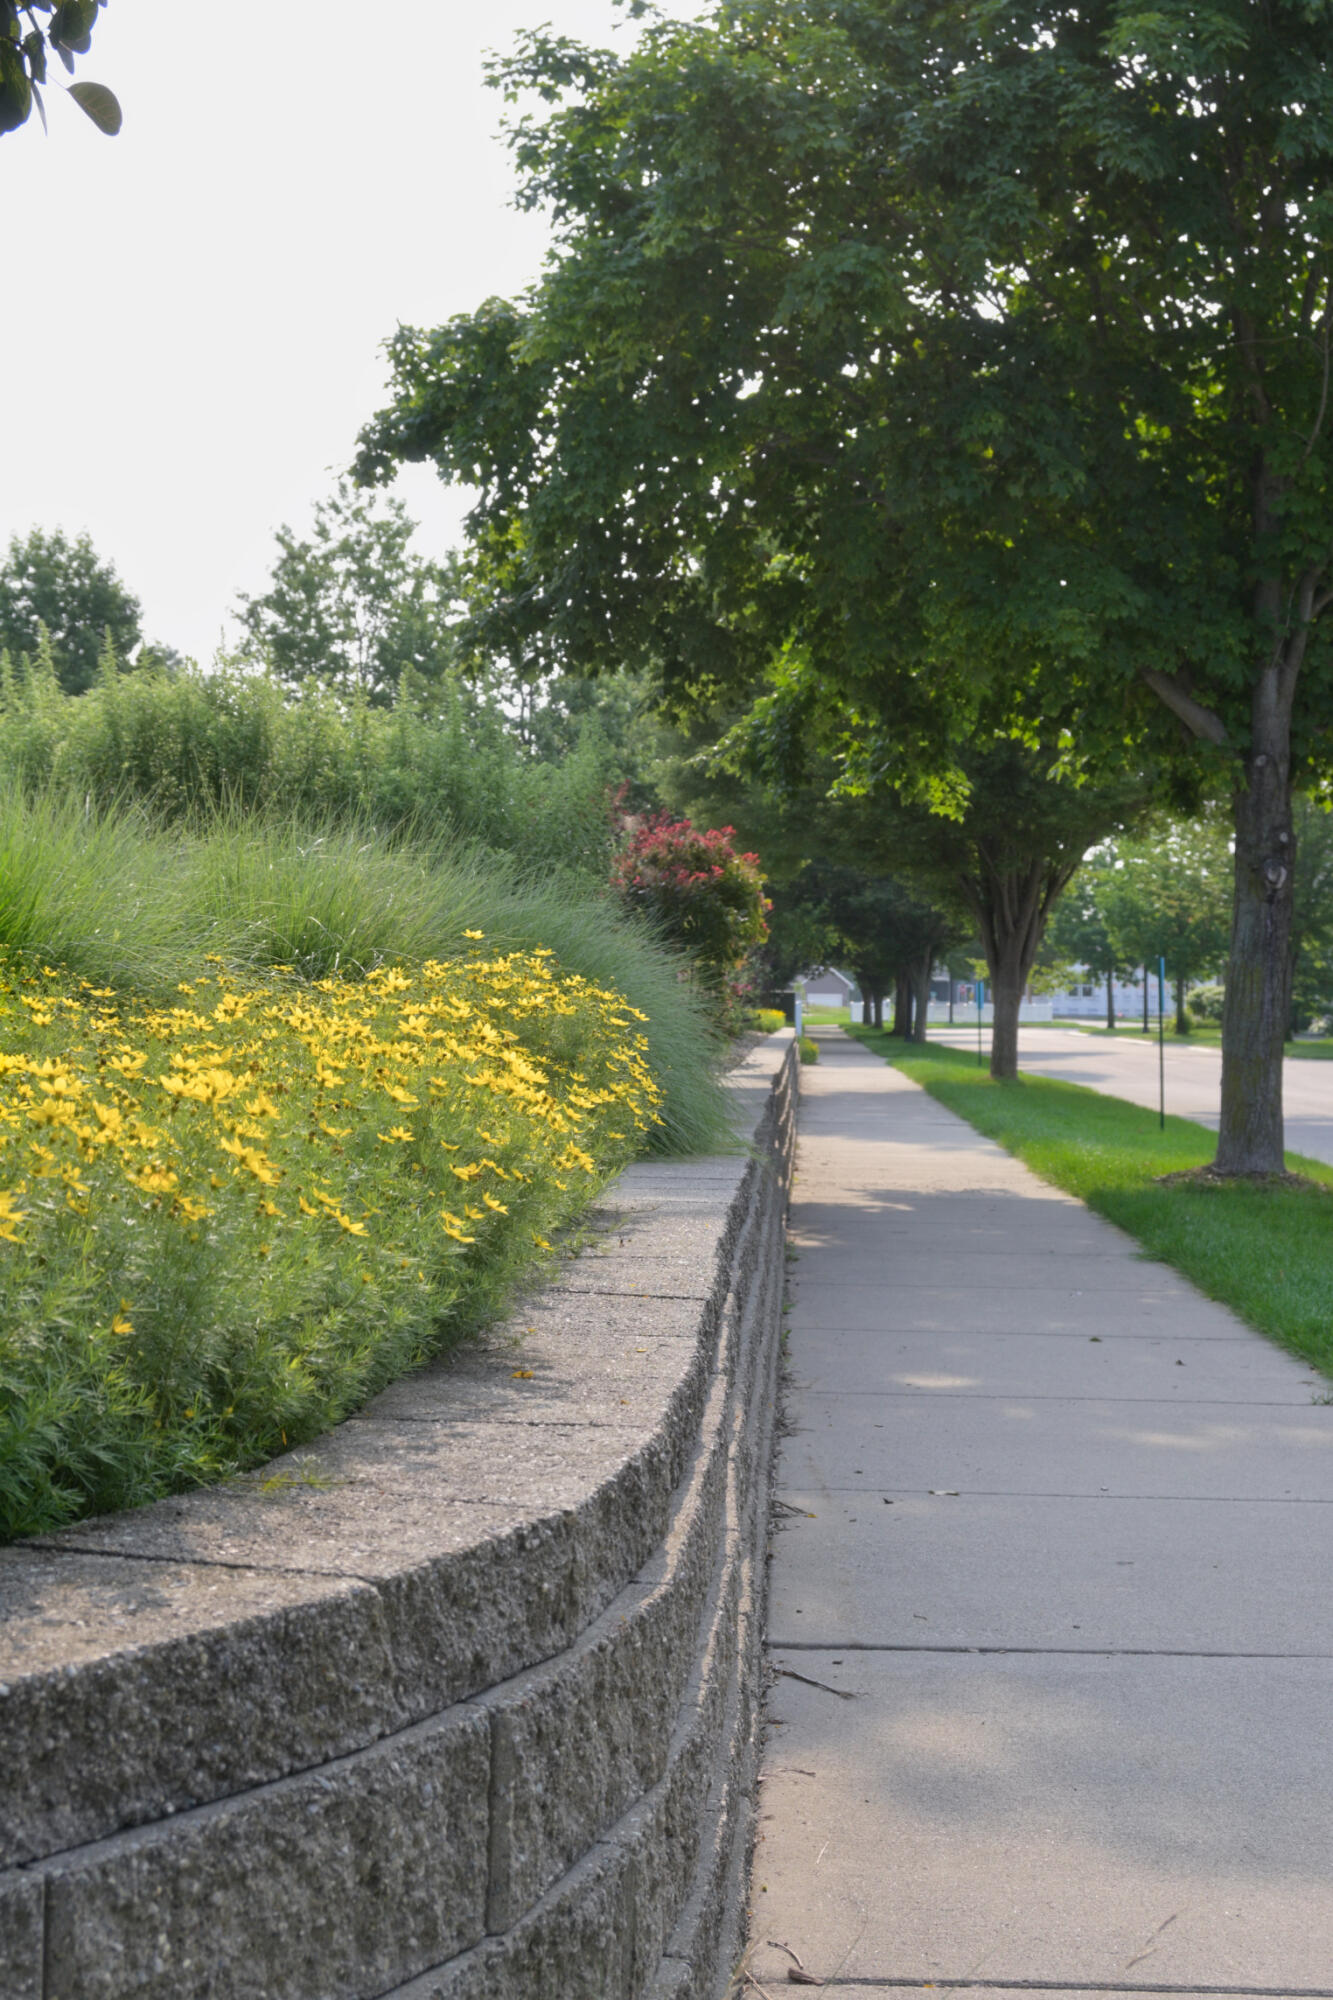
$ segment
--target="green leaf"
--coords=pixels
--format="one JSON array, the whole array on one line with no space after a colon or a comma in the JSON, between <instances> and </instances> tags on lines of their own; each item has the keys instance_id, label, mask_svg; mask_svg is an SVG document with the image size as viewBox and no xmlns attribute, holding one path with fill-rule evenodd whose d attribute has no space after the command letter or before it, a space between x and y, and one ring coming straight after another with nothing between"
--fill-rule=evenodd
<instances>
[{"instance_id":1,"label":"green leaf","mask_svg":"<svg viewBox=\"0 0 1333 2000\"><path fill-rule=\"evenodd\" d=\"M51 42L75 53L86 53L91 45L91 29L97 18L97 0L62 0L62 4L57 8L48 31Z\"/></svg>"},{"instance_id":2,"label":"green leaf","mask_svg":"<svg viewBox=\"0 0 1333 2000\"><path fill-rule=\"evenodd\" d=\"M122 112L117 97L105 86L94 82L81 81L68 85L68 93L98 128L109 137L118 134L122 124Z\"/></svg>"},{"instance_id":3,"label":"green leaf","mask_svg":"<svg viewBox=\"0 0 1333 2000\"><path fill-rule=\"evenodd\" d=\"M31 108L31 85L18 50L8 40L0 39L0 132L15 130L27 120Z\"/></svg>"}]
</instances>

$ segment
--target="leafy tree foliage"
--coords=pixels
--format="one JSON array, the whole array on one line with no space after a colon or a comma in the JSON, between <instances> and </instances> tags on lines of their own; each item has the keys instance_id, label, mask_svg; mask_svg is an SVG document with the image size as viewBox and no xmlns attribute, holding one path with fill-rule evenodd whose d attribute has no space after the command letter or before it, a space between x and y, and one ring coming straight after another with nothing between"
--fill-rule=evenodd
<instances>
[{"instance_id":1,"label":"leafy tree foliage","mask_svg":"<svg viewBox=\"0 0 1333 2000\"><path fill-rule=\"evenodd\" d=\"M1187 1034L1186 988L1189 982L1214 973L1224 961L1228 947L1231 864L1226 828L1206 821L1167 826L1146 840L1118 844L1113 865L1102 878L1101 908L1109 940L1121 963L1145 964L1153 974L1161 957L1176 991L1176 1034Z\"/></svg>"},{"instance_id":2,"label":"leafy tree foliage","mask_svg":"<svg viewBox=\"0 0 1333 2000\"><path fill-rule=\"evenodd\" d=\"M790 882L780 885L774 893L772 970L777 983L784 983L795 972L814 963L844 962L853 971L865 1002L867 1020L882 1026L884 1000L895 996L895 1031L926 1040L930 976L933 966L968 934L955 912L932 902L897 878L826 860L807 861Z\"/></svg>"},{"instance_id":3,"label":"leafy tree foliage","mask_svg":"<svg viewBox=\"0 0 1333 2000\"><path fill-rule=\"evenodd\" d=\"M525 200L554 209L557 253L532 294L394 341L395 401L366 431L359 470L370 479L421 457L482 489L472 528L491 580L476 617L497 641L581 664L647 661L705 691L774 671L787 700L782 719L833 700L852 739L880 725L874 783L950 769L989 689L1043 667L1064 677L1087 756L1142 731L1234 803L1237 861L1218 1165L1229 1172L1281 1167L1281 1066L1293 885L1292 782L1321 767L1333 708L1333 498L1329 361L1333 324L1333 88L1324 0L1164 0L1148 11L1127 0L741 0L701 23L654 23L626 56L529 35L497 79L548 104L513 134Z\"/></svg>"},{"instance_id":4,"label":"leafy tree foliage","mask_svg":"<svg viewBox=\"0 0 1333 2000\"><path fill-rule=\"evenodd\" d=\"M1113 1031L1116 1025L1114 994L1115 979L1134 970L1108 931L1105 910L1106 891L1112 875L1113 855L1108 849L1081 866L1055 910L1046 935L1045 951L1063 964L1080 967L1106 983L1107 1028Z\"/></svg>"},{"instance_id":5,"label":"leafy tree foliage","mask_svg":"<svg viewBox=\"0 0 1333 2000\"><path fill-rule=\"evenodd\" d=\"M106 0L0 0L0 133L16 130L28 120L34 105L45 128L42 89L48 79L47 48L53 52L68 72L74 72L74 55L87 53L91 46L91 31ZM105 86L83 79L68 86L68 94L100 130L111 136L118 132L122 122L121 108L113 93Z\"/></svg>"},{"instance_id":6,"label":"leafy tree foliage","mask_svg":"<svg viewBox=\"0 0 1333 2000\"><path fill-rule=\"evenodd\" d=\"M1298 857L1293 917L1293 984L1290 1029L1293 1034L1305 1031L1315 1017L1333 1015L1333 813L1327 800L1307 796L1296 798L1294 818Z\"/></svg>"},{"instance_id":7,"label":"leafy tree foliage","mask_svg":"<svg viewBox=\"0 0 1333 2000\"><path fill-rule=\"evenodd\" d=\"M359 495L341 481L332 497L316 504L312 537L300 540L286 524L277 531L278 553L269 590L240 600L248 654L294 685L314 679L346 694L361 693L380 706L389 705L405 671L435 681L454 663L455 650L448 623L454 585L449 571L415 554L409 546L415 526L398 500Z\"/></svg>"},{"instance_id":8,"label":"leafy tree foliage","mask_svg":"<svg viewBox=\"0 0 1333 2000\"><path fill-rule=\"evenodd\" d=\"M116 658L124 664L141 640L140 603L122 584L112 563L99 559L86 532L71 541L60 529L49 533L35 527L26 537L12 536L0 572L0 647L16 662L25 655L37 659L43 626L47 632L60 685L69 694L81 694L93 684L108 639Z\"/></svg>"}]
</instances>

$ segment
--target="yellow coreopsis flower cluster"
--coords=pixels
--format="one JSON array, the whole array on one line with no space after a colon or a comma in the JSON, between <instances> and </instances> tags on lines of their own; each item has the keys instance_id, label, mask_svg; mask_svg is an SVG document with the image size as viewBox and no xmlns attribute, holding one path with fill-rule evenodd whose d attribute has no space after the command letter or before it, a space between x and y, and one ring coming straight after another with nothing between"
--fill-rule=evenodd
<instances>
[{"instance_id":1,"label":"yellow coreopsis flower cluster","mask_svg":"<svg viewBox=\"0 0 1333 2000\"><path fill-rule=\"evenodd\" d=\"M95 1262L98 1236L169 1225L194 1244L231 1230L237 1256L266 1260L265 1285L282 1264L312 1266L311 1240L349 1239L372 1279L409 1267L424 1282L422 1216L430 1217L440 1255L457 1258L524 1222L550 1226L572 1174L590 1178L618 1164L656 1120L660 1094L623 997L561 970L547 952L380 968L357 980L238 982L220 971L182 982L169 1003L151 1003L64 981L49 970L0 976L0 1254L50 1256L61 1237ZM120 1275L140 1261L129 1251L106 1262Z\"/></svg>"}]
</instances>

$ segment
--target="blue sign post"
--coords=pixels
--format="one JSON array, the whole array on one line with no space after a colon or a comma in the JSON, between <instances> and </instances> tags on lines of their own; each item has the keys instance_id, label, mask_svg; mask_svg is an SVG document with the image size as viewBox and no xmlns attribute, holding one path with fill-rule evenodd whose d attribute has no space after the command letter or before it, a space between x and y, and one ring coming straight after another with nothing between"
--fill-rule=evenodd
<instances>
[{"instance_id":1,"label":"blue sign post","mask_svg":"<svg viewBox=\"0 0 1333 2000\"><path fill-rule=\"evenodd\" d=\"M1165 1116L1164 1050L1165 987L1165 964L1164 957L1159 956L1158 967L1159 1029L1159 1128L1164 1130Z\"/></svg>"}]
</instances>

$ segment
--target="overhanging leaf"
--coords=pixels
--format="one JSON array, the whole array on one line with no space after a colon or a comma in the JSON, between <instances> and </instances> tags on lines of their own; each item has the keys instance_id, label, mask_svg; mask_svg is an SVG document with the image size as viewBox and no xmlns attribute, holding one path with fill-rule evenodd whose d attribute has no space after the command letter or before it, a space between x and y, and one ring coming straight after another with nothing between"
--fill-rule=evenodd
<instances>
[{"instance_id":1,"label":"overhanging leaf","mask_svg":"<svg viewBox=\"0 0 1333 2000\"><path fill-rule=\"evenodd\" d=\"M117 99L107 86L87 81L78 81L68 86L68 93L98 128L109 136L117 134L122 126L122 111Z\"/></svg>"}]
</instances>

